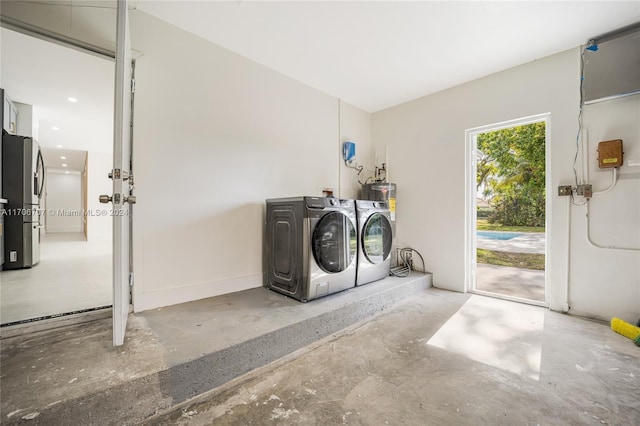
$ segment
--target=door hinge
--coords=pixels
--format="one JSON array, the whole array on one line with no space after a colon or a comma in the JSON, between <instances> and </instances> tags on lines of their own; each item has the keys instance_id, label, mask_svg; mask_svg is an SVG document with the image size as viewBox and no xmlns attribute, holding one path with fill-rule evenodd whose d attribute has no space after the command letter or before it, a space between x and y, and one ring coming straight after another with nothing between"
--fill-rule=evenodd
<instances>
[{"instance_id":1,"label":"door hinge","mask_svg":"<svg viewBox=\"0 0 640 426\"><path fill-rule=\"evenodd\" d=\"M132 78L131 81L131 92L132 94L135 93L135 79Z\"/></svg>"}]
</instances>

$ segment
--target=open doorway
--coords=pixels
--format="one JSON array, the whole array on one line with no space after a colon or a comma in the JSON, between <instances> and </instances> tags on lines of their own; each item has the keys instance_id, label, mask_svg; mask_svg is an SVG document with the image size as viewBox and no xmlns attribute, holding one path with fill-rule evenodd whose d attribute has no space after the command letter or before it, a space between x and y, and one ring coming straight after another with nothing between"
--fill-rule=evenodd
<instances>
[{"instance_id":1,"label":"open doorway","mask_svg":"<svg viewBox=\"0 0 640 426\"><path fill-rule=\"evenodd\" d=\"M547 187L548 139L549 114L545 114L473 129L467 131L468 156L467 185L467 261L467 287L469 291L505 299L546 306L546 234Z\"/></svg>"},{"instance_id":2,"label":"open doorway","mask_svg":"<svg viewBox=\"0 0 640 426\"><path fill-rule=\"evenodd\" d=\"M112 184L107 174L112 167L113 155L113 113L114 69L113 60L2 28L2 69L0 85L12 99L29 110L28 119L20 128L18 134L32 137L39 142L45 166L45 188L39 207L41 212L40 245L40 260L29 268L13 268L5 264L0 275L0 323L5 326L70 314L110 308L112 300L112 220L109 207L98 203L99 194L110 194Z\"/></svg>"}]
</instances>

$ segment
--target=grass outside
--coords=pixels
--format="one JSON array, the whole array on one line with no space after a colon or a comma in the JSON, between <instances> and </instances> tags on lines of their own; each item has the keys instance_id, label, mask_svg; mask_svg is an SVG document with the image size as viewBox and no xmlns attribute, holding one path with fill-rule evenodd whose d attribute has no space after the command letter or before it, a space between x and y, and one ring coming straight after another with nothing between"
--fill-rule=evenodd
<instances>
[{"instance_id":1,"label":"grass outside","mask_svg":"<svg viewBox=\"0 0 640 426\"><path fill-rule=\"evenodd\" d=\"M494 251L483 249L477 249L477 262L482 263L495 265L538 270L545 270L545 254L525 253L517 253Z\"/></svg>"},{"instance_id":2,"label":"grass outside","mask_svg":"<svg viewBox=\"0 0 640 426\"><path fill-rule=\"evenodd\" d=\"M545 227L514 226L504 226L497 224L489 224L486 219L477 219L477 231L496 231L519 232L545 232Z\"/></svg>"}]
</instances>

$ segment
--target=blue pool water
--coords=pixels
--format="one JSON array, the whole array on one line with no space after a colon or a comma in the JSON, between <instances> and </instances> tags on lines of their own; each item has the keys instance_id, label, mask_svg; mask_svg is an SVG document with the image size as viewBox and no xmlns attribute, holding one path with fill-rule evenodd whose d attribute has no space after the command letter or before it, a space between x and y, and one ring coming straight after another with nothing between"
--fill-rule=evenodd
<instances>
[{"instance_id":1,"label":"blue pool water","mask_svg":"<svg viewBox=\"0 0 640 426\"><path fill-rule=\"evenodd\" d=\"M477 231L477 237L480 238L498 240L508 240L524 235L521 233L509 232L495 231Z\"/></svg>"}]
</instances>

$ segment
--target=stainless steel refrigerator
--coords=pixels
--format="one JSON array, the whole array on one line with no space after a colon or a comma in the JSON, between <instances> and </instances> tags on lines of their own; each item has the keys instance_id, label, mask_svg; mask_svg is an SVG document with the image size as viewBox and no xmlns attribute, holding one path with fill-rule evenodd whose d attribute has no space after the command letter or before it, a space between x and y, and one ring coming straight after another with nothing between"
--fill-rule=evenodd
<instances>
[{"instance_id":1,"label":"stainless steel refrigerator","mask_svg":"<svg viewBox=\"0 0 640 426\"><path fill-rule=\"evenodd\" d=\"M2 142L2 193L7 202L4 206L4 262L3 269L31 268L40 261L40 222L41 214L39 202L42 196L44 185L44 163L38 143L33 138L29 137L4 134Z\"/></svg>"}]
</instances>

